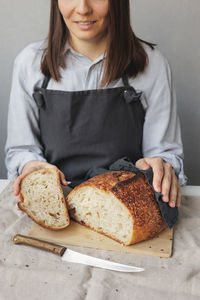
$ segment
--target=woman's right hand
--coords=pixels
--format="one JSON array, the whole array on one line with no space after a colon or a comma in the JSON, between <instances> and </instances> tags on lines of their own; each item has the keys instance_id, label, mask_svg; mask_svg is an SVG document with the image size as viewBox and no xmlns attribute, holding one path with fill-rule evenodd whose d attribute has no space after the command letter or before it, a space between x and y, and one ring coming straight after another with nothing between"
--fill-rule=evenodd
<instances>
[{"instance_id":1,"label":"woman's right hand","mask_svg":"<svg viewBox=\"0 0 200 300\"><path fill-rule=\"evenodd\" d=\"M68 182L66 181L64 173L61 172L56 166L46 162L38 161L31 161L27 163L23 166L22 173L15 179L14 184L14 195L17 196L18 196L18 202L23 201L23 200L20 194L20 184L23 178L30 173L34 171L36 171L43 168L55 168L57 169L59 173L60 179L62 185L68 185Z\"/></svg>"}]
</instances>

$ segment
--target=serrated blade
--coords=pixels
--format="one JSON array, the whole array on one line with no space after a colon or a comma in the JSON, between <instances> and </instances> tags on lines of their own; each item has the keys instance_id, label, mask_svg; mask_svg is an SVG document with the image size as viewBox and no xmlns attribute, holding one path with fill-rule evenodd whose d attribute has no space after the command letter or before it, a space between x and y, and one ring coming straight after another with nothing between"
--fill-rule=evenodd
<instances>
[{"instance_id":1,"label":"serrated blade","mask_svg":"<svg viewBox=\"0 0 200 300\"><path fill-rule=\"evenodd\" d=\"M90 256L80 253L79 253L67 248L62 257L62 260L65 261L69 262L78 263L95 267L107 269L116 271L125 272L138 272L145 271L143 270L145 269L132 266L121 264L114 262Z\"/></svg>"}]
</instances>

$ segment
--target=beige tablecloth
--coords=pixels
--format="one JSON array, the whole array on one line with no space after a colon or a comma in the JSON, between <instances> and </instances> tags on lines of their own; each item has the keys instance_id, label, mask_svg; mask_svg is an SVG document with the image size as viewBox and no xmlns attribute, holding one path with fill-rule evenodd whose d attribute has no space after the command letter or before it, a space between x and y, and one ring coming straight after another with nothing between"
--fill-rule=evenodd
<instances>
[{"instance_id":1,"label":"beige tablecloth","mask_svg":"<svg viewBox=\"0 0 200 300\"><path fill-rule=\"evenodd\" d=\"M167 299L173 300L178 299L185 300L200 299L200 197L183 197L179 220L174 231L174 243L173 256L170 258L162 258L123 253L75 247L69 247L80 252L98 257L145 268L145 271L140 273L123 273L90 267L78 264L62 262L60 257L44 251L30 247L21 245L14 245L12 241L13 235L17 233L27 234L33 223L25 214L16 210L16 199L12 193L12 183L0 194L0 292L0 300L69 300L78 300L82 299L91 300L144 299L162 300Z\"/></svg>"}]
</instances>

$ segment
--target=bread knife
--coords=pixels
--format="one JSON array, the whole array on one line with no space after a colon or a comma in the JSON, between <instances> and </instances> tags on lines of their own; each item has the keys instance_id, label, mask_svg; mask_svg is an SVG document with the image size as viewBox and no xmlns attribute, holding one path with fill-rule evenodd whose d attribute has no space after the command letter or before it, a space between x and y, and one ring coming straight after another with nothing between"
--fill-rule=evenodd
<instances>
[{"instance_id":1,"label":"bread knife","mask_svg":"<svg viewBox=\"0 0 200 300\"><path fill-rule=\"evenodd\" d=\"M13 242L16 244L22 244L35 247L38 248L52 252L62 257L62 260L68 262L78 263L90 266L106 269L122 272L139 272L144 271L144 269L128 265L126 265L94 257L90 256L77 252L76 252L65 247L34 238L18 234L16 234L13 238Z\"/></svg>"}]
</instances>

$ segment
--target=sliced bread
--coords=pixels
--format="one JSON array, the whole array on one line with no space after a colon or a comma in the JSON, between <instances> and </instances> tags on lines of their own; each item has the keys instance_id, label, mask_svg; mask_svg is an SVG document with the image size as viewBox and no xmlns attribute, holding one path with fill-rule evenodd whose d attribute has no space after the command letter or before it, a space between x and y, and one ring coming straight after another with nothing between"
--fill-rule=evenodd
<instances>
[{"instance_id":1,"label":"sliced bread","mask_svg":"<svg viewBox=\"0 0 200 300\"><path fill-rule=\"evenodd\" d=\"M19 203L18 205L20 208L22 210L37 223L43 227L50 229L55 230L63 229L69 225L70 221L66 204L62 189L60 183L59 173L56 168L44 168L28 174L21 182L20 188L20 192L24 201Z\"/></svg>"},{"instance_id":2,"label":"sliced bread","mask_svg":"<svg viewBox=\"0 0 200 300\"><path fill-rule=\"evenodd\" d=\"M159 207L156 201L153 190L142 173L137 174L126 171L112 171L96 176L84 182L72 190L69 194L66 199L70 216L76 221L123 244L125 245L129 245L152 238L168 227L162 218Z\"/></svg>"}]
</instances>

